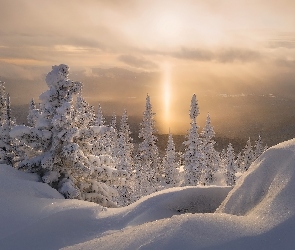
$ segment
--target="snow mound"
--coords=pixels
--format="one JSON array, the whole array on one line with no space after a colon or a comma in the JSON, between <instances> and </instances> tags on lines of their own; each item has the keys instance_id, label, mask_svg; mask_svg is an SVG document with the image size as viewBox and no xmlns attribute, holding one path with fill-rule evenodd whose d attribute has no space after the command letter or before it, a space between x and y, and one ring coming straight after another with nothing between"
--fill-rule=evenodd
<instances>
[{"instance_id":1,"label":"snow mound","mask_svg":"<svg viewBox=\"0 0 295 250\"><path fill-rule=\"evenodd\" d=\"M251 166L247 173L241 177L236 185L222 204L217 210L218 213L224 213L236 215L250 215L266 219L270 222L278 223L295 214L295 199L293 198L295 193L295 138L277 145L269 149L256 160Z\"/></svg>"},{"instance_id":2,"label":"snow mound","mask_svg":"<svg viewBox=\"0 0 295 250\"><path fill-rule=\"evenodd\" d=\"M61 194L48 185L41 182L36 174L27 173L17 170L1 163L0 168L0 229L0 249L56 249L65 244L65 242L72 244L77 243L77 239L72 236L83 234L84 229L75 227L77 223L86 226L85 224L91 225L91 222L103 208L93 203L75 200L65 200Z\"/></svg>"},{"instance_id":3,"label":"snow mound","mask_svg":"<svg viewBox=\"0 0 295 250\"><path fill-rule=\"evenodd\" d=\"M119 209L108 209L108 211L100 214L101 217L109 217L114 216L118 217L117 220L121 220L118 218L124 217L124 221L120 221L127 226L133 226L140 225L145 223L167 218L185 213L213 213L225 198L232 187L224 187L210 186L208 187L192 187L172 188L155 193L145 197L127 207Z\"/></svg>"},{"instance_id":4,"label":"snow mound","mask_svg":"<svg viewBox=\"0 0 295 250\"><path fill-rule=\"evenodd\" d=\"M219 206L230 190L230 187L194 187L174 188L158 192L146 197L127 207L116 209L105 209L94 203L77 200L65 200L63 196L46 184L42 183L35 174L25 173L6 165L0 165L0 195L1 199L0 208L0 223L6 227L0 227L0 249L55 249L76 244L80 242L86 242L94 238L104 236L125 229L159 221L161 219L169 219L175 215L188 212L192 213L201 212L212 213Z\"/></svg>"}]
</instances>

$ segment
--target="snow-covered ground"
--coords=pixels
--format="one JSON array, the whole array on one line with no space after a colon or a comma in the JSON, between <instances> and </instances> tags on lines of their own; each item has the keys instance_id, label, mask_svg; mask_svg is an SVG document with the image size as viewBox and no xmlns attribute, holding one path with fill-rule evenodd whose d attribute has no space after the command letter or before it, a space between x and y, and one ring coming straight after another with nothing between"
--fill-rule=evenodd
<instances>
[{"instance_id":1,"label":"snow-covered ground","mask_svg":"<svg viewBox=\"0 0 295 250\"><path fill-rule=\"evenodd\" d=\"M76 200L66 200L56 191L45 184L41 183L35 175L23 173L5 165L0 165L0 249L58 249L62 248L71 249L295 249L295 140L290 140L269 149L261 157L256 160L247 173L240 178L237 184L232 190L228 187L192 187L168 189L148 196L125 208L107 209L93 203Z\"/></svg>"}]
</instances>

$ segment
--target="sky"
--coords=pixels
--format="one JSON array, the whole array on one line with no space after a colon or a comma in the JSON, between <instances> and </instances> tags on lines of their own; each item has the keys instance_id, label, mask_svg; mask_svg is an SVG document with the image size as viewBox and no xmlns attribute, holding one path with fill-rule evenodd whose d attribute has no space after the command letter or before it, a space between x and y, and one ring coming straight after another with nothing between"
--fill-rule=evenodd
<instances>
[{"instance_id":1,"label":"sky","mask_svg":"<svg viewBox=\"0 0 295 250\"><path fill-rule=\"evenodd\" d=\"M294 81L295 77L295 1L291 0L205 0L168 0L159 1L151 0L83 0L53 0L49 1L41 0L0 0L0 80L5 81L7 90L11 96L12 104L27 104L33 96L36 100L41 93L47 89L44 78L53 65L64 63L70 66L72 80L82 80L84 85L83 96L93 105L100 103L106 114L116 112L119 116L125 107L130 115L141 115L144 109L146 94L150 95L160 132L167 133L169 129L173 132L182 132L190 126L188 113L191 97L195 92L199 101L201 114L200 118L202 123L209 111L216 126L225 112L230 116L230 110L219 110L229 96L266 95L295 99Z\"/></svg>"}]
</instances>

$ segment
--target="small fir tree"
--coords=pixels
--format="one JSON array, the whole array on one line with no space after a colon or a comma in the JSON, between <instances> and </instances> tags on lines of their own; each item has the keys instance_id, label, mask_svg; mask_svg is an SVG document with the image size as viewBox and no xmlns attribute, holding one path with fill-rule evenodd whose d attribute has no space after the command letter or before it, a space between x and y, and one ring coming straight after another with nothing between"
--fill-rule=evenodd
<instances>
[{"instance_id":1,"label":"small fir tree","mask_svg":"<svg viewBox=\"0 0 295 250\"><path fill-rule=\"evenodd\" d=\"M142 140L139 145L138 149L137 160L137 167L136 171L138 176L137 180L139 181L138 187L140 188L139 192L141 196L147 195L155 191L159 186L161 180L162 174L162 170L159 163L159 155L158 148L156 144L157 138L155 135L156 130L155 125L154 115L151 104L149 95L147 95L146 100L145 110L143 114L143 119L140 125L140 129L139 136Z\"/></svg>"},{"instance_id":2,"label":"small fir tree","mask_svg":"<svg viewBox=\"0 0 295 250\"><path fill-rule=\"evenodd\" d=\"M34 99L32 99L29 106L29 112L27 117L27 121L29 126L34 127L36 124L37 120L39 116L39 110L38 110L36 105Z\"/></svg>"},{"instance_id":3,"label":"small fir tree","mask_svg":"<svg viewBox=\"0 0 295 250\"><path fill-rule=\"evenodd\" d=\"M215 179L214 176L219 167L220 161L218 152L215 150L214 146L216 142L214 140L215 132L213 127L211 123L210 115L208 113L205 126L201 133L202 139L202 147L204 159L204 171L203 169L204 176L202 177L204 186L205 185L209 185L213 183Z\"/></svg>"},{"instance_id":4,"label":"small fir tree","mask_svg":"<svg viewBox=\"0 0 295 250\"><path fill-rule=\"evenodd\" d=\"M231 142L228 146L227 151L226 168L226 173L225 171L226 179L226 184L229 186L234 186L236 182L236 178L235 174L237 169L235 162L235 157L234 150L231 144Z\"/></svg>"},{"instance_id":5,"label":"small fir tree","mask_svg":"<svg viewBox=\"0 0 295 250\"><path fill-rule=\"evenodd\" d=\"M239 152L236 158L236 161L235 161L237 168L238 169L243 172L243 166L244 158L242 154L242 152Z\"/></svg>"},{"instance_id":6,"label":"small fir tree","mask_svg":"<svg viewBox=\"0 0 295 250\"><path fill-rule=\"evenodd\" d=\"M14 125L14 123L11 117L10 99L9 94L6 93L5 88L5 83L1 81L0 82L0 163L4 163L10 165L14 165L14 159L15 155L14 150L15 143L12 139L9 134L11 130Z\"/></svg>"},{"instance_id":7,"label":"small fir tree","mask_svg":"<svg viewBox=\"0 0 295 250\"><path fill-rule=\"evenodd\" d=\"M196 95L194 94L191 101L190 115L191 121L191 126L186 137L186 141L184 143L185 147L184 158L184 166L185 176L184 185L197 185L200 183L203 169L204 167L204 156L202 152L202 146L200 138L198 132L198 128L196 120L197 116L199 112L198 104L196 99Z\"/></svg>"},{"instance_id":8,"label":"small fir tree","mask_svg":"<svg viewBox=\"0 0 295 250\"><path fill-rule=\"evenodd\" d=\"M179 177L179 173L178 168L177 170L178 165L176 161L176 157L175 146L172 135L173 134L169 133L168 141L166 151L166 153L163 159L163 165L165 173L165 180L166 184L170 187L173 187L178 185L180 181Z\"/></svg>"},{"instance_id":9,"label":"small fir tree","mask_svg":"<svg viewBox=\"0 0 295 250\"><path fill-rule=\"evenodd\" d=\"M258 138L258 139L255 144L254 148L253 157L253 161L257 159L264 151L264 149L262 141L260 134Z\"/></svg>"},{"instance_id":10,"label":"small fir tree","mask_svg":"<svg viewBox=\"0 0 295 250\"><path fill-rule=\"evenodd\" d=\"M254 158L253 150L252 147L251 143L250 138L249 138L244 149L243 150L243 159L244 157L243 166L243 171L247 171L252 163Z\"/></svg>"},{"instance_id":11,"label":"small fir tree","mask_svg":"<svg viewBox=\"0 0 295 250\"><path fill-rule=\"evenodd\" d=\"M120 206L125 206L130 204L135 200L133 195L135 186L134 163L132 155L134 146L133 147L132 139L130 136L131 134L128 122L128 117L126 109L122 116L120 124L120 128L118 136L117 155L117 170L125 170L127 173L126 177L121 181L123 181L122 185L118 187L119 196L117 201Z\"/></svg>"},{"instance_id":12,"label":"small fir tree","mask_svg":"<svg viewBox=\"0 0 295 250\"><path fill-rule=\"evenodd\" d=\"M101 106L99 103L98 106L96 118L95 123L96 126L104 126L105 122L105 119L103 115Z\"/></svg>"}]
</instances>

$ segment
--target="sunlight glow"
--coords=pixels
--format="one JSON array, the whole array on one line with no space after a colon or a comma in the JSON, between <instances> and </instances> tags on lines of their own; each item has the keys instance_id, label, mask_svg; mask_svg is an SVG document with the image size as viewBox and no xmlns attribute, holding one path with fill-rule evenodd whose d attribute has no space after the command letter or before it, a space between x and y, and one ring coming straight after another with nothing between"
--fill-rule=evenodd
<instances>
[{"instance_id":1,"label":"sunlight glow","mask_svg":"<svg viewBox=\"0 0 295 250\"><path fill-rule=\"evenodd\" d=\"M171 66L170 64L166 62L164 66L163 88L163 104L164 108L163 117L163 121L165 128L165 130L169 128L170 118L170 111L171 93Z\"/></svg>"}]
</instances>

